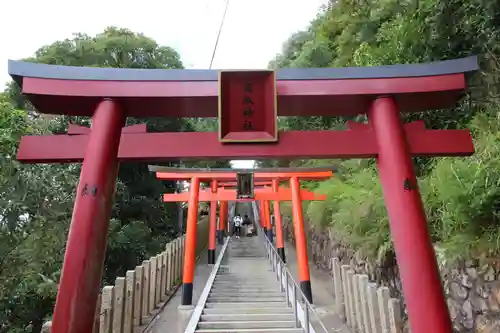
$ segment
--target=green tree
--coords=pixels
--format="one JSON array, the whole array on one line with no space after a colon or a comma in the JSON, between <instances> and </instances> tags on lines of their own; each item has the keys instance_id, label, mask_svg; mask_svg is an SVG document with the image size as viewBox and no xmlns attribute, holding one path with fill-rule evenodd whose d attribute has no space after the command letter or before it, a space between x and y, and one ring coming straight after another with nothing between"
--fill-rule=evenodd
<instances>
[{"instance_id":1,"label":"green tree","mask_svg":"<svg viewBox=\"0 0 500 333\"><path fill-rule=\"evenodd\" d=\"M52 313L74 199L74 190L80 171L80 165L21 165L14 157L21 134L64 133L69 123L87 125L91 122L87 117L50 116L40 116L20 93L19 87L11 81L0 98L0 279L0 333L39 332L43 321ZM144 163L121 163L119 172L117 188L110 227L103 283L108 283L149 256L157 253L178 231L176 217L176 204L165 205L161 200L162 193L174 190L174 182L159 182ZM94 36L78 33L73 38L55 42L41 48L27 61L48 64L78 66L134 68L183 68L179 54L170 47L158 45L153 39L126 29L111 27ZM128 118L127 124L146 123L149 132L168 131L191 131L212 125L210 121L169 118L150 118L146 119ZM189 165L228 165L225 161ZM179 161L170 161L165 165L176 166L184 165Z\"/></svg>"},{"instance_id":2,"label":"green tree","mask_svg":"<svg viewBox=\"0 0 500 333\"><path fill-rule=\"evenodd\" d=\"M50 120L41 119L36 121L31 120L25 111L14 109L4 94L0 103L0 259L0 323L0 332L39 332L44 320L51 312L56 293L65 241L66 232L72 209L73 187L77 180L73 172L69 172L67 167L55 165L40 165L25 167L14 159L20 136L26 134L40 134L49 132Z\"/></svg>"},{"instance_id":3,"label":"green tree","mask_svg":"<svg viewBox=\"0 0 500 333\"><path fill-rule=\"evenodd\" d=\"M375 66L410 63L420 63L464 57L475 54L479 55L482 69L479 75L471 76L468 96L451 109L405 115L403 121L424 120L428 128L474 128L477 152L473 158L461 159L415 159L434 241L443 247L448 258L479 257L486 252L489 257L498 255L498 217L496 171L497 156L495 140L498 136L498 120L496 116L499 102L499 72L500 1L430 0L347 0L339 1L331 0L305 30L294 34L284 43L282 53L269 63L270 68L291 67L320 67ZM331 228L342 236L344 241L370 257L382 260L391 250L387 219L376 170L373 161L331 161L339 166L345 178L341 176L320 185L319 189L329 195L327 201L310 204L307 213L320 226ZM342 129L346 118L312 117L308 118L287 117L280 120L280 129ZM324 164L317 161L299 161L300 165Z\"/></svg>"}]
</instances>

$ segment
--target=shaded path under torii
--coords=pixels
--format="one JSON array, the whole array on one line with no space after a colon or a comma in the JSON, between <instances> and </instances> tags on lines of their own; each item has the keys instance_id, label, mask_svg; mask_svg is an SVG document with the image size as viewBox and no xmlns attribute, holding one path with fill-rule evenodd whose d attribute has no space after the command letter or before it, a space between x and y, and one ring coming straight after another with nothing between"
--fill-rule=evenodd
<instances>
[{"instance_id":1,"label":"shaded path under torii","mask_svg":"<svg viewBox=\"0 0 500 333\"><path fill-rule=\"evenodd\" d=\"M335 299L333 295L333 282L330 276L312 265L310 267L313 296L315 301L315 309L326 327L332 332L347 333L352 332L345 325L340 318L335 312ZM148 333L182 333L185 332L176 325L181 320L178 309L181 303L181 289L178 290L163 309L162 309L146 331ZM195 273L193 301L195 305L201 294L212 269L212 265L207 265L207 256L205 252L198 262ZM296 259L296 254L292 245L286 244L288 259L287 265L290 269L295 279L298 279ZM219 246L217 249L217 256L220 248Z\"/></svg>"},{"instance_id":2,"label":"shaded path under torii","mask_svg":"<svg viewBox=\"0 0 500 333\"><path fill-rule=\"evenodd\" d=\"M315 310L325 326L330 332L351 333L344 323L335 312L335 301L333 283L332 278L327 274L310 263L310 270ZM182 320L178 308L181 303L181 289L178 289L170 300L158 314L145 332L150 333L184 333L185 326L179 324ZM213 265L207 265L207 253L205 252L198 261L195 272L195 276L193 288L193 304L196 304L203 290L212 270ZM287 264L294 278L298 280L298 269L296 252L292 244L286 244L287 258ZM239 204L236 211L243 215L246 211L251 216L253 215L251 211L246 209L245 205ZM216 255L218 257L221 246L217 244Z\"/></svg>"}]
</instances>

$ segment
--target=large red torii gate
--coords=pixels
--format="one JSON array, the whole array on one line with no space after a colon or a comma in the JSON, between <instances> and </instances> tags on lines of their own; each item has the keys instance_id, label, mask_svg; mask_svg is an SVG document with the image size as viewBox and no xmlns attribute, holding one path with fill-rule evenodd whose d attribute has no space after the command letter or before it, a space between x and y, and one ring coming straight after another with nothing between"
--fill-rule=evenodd
<instances>
[{"instance_id":1,"label":"large red torii gate","mask_svg":"<svg viewBox=\"0 0 500 333\"><path fill-rule=\"evenodd\" d=\"M92 128L75 135L24 136L19 145L18 160L27 163L83 162L53 319L52 333L91 333L103 264L111 205L118 163L124 161L161 161L169 159L233 159L376 158L379 171L412 332L452 333L452 328L428 231L423 207L411 160L411 156L467 156L475 152L469 130L428 130L420 123L401 124L400 112L416 112L453 107L467 89L466 74L478 70L477 57L470 57L425 64L354 68L283 69L276 71L238 71L90 68L46 65L9 60L9 73L36 109L41 113L92 116ZM135 130L121 130L127 117L219 117L219 133L139 133ZM344 116L368 114L368 126L355 125L344 131L295 131L278 133L276 116Z\"/></svg>"}]
</instances>

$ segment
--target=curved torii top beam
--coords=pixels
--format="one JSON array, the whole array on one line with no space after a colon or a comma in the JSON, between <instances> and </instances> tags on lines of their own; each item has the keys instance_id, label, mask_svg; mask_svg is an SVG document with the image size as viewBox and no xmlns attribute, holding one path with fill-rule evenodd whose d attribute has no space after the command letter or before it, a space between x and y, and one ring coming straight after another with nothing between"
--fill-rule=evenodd
<instances>
[{"instance_id":1,"label":"curved torii top beam","mask_svg":"<svg viewBox=\"0 0 500 333\"><path fill-rule=\"evenodd\" d=\"M156 172L157 179L172 180L182 180L187 181L197 177L201 181L206 182L214 180L235 180L237 176L237 172L222 172L218 173L214 172L198 172L188 173L182 172L178 173L174 172ZM287 180L293 177L296 177L302 180L324 180L332 177L332 171L323 171L319 172L303 172L299 173L295 172L286 172L276 173L272 172L254 173L254 179L261 180L270 180L277 179L282 181Z\"/></svg>"},{"instance_id":2,"label":"curved torii top beam","mask_svg":"<svg viewBox=\"0 0 500 333\"><path fill-rule=\"evenodd\" d=\"M218 187L228 188L235 187L237 186L237 182L230 180L220 180L222 181L218 181ZM272 181L268 180L262 180L264 181L259 180L255 180L257 181L254 181L254 187L265 187L272 186Z\"/></svg>"},{"instance_id":3,"label":"curved torii top beam","mask_svg":"<svg viewBox=\"0 0 500 333\"><path fill-rule=\"evenodd\" d=\"M287 180L293 177L297 177L303 180L322 180L327 179L333 176L333 167L301 168L273 168L251 169L212 168L175 168L149 165L149 170L156 173L157 178L161 179L178 180L189 180L195 177L205 182L214 180L221 181L235 181L238 173L252 173L255 180L262 181L272 181L273 179L281 181Z\"/></svg>"},{"instance_id":4,"label":"curved torii top beam","mask_svg":"<svg viewBox=\"0 0 500 333\"><path fill-rule=\"evenodd\" d=\"M298 173L303 172L320 172L327 171L336 172L338 167L334 166L310 167L292 167L284 168L286 167L270 168L249 168L245 169L225 168L182 168L168 167L152 165L148 165L149 171L154 172L164 172L187 173L201 173L205 172L222 173L266 173L287 173L294 172Z\"/></svg>"},{"instance_id":5,"label":"curved torii top beam","mask_svg":"<svg viewBox=\"0 0 500 333\"><path fill-rule=\"evenodd\" d=\"M49 65L9 60L8 72L40 113L92 116L97 101L109 97L118 100L127 111L128 116L139 117L165 116L176 117L218 117L218 70L138 69L97 68ZM401 112L413 112L452 107L461 96L466 88L465 74L478 70L477 57L473 57L422 64L409 64L385 66L334 68L306 68L281 69L276 71L276 87L278 102L277 116L328 116L353 115L366 113L368 102L366 96L394 95Z\"/></svg>"}]
</instances>

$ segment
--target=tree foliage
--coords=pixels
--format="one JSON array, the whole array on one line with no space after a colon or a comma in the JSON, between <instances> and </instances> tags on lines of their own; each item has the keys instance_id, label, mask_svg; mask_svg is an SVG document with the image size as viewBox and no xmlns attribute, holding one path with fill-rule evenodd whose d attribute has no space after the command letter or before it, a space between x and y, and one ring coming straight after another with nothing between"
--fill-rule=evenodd
<instances>
[{"instance_id":1,"label":"tree foliage","mask_svg":"<svg viewBox=\"0 0 500 333\"><path fill-rule=\"evenodd\" d=\"M22 165L14 159L21 135L32 134L65 133L69 123L89 125L91 120L85 117L47 116L38 114L20 92L20 88L11 81L0 96L0 281L0 333L40 332L41 324L52 314L74 199L74 191L80 171L80 165ZM116 195L110 225L103 283L110 283L146 258L159 252L166 242L179 232L176 205L161 203L161 193L175 191L174 182L159 182L144 163L122 163L119 170ZM126 29L111 27L95 36L78 33L71 38L41 47L26 61L57 65L132 68L183 68L180 55L171 47L158 45L153 39ZM148 132L171 131L193 131L213 126L213 121L172 118L128 118L127 124L147 123ZM206 163L200 162L187 164L193 166L227 166L227 161ZM173 166L187 165L181 161L169 161L164 165Z\"/></svg>"},{"instance_id":2,"label":"tree foliage","mask_svg":"<svg viewBox=\"0 0 500 333\"><path fill-rule=\"evenodd\" d=\"M427 62L458 58L476 54L480 56L481 72L470 79L471 86L466 97L455 108L402 116L405 121L423 119L428 128L473 128L477 153L471 158L414 159L433 239L450 259L473 257L492 257L500 252L500 228L498 222L499 189L497 165L499 158L497 150L500 130L497 114L498 96L500 17L500 1L428 0L348 0L336 1L332 0L319 13L306 30L295 33L284 43L282 53L269 63L271 68L290 67L324 67L369 66ZM326 161L340 166L340 176L321 184L308 184L328 195L328 201L310 203L306 210L316 225L334 229L350 245L369 257L382 259L392 248L388 222L376 168L373 161ZM280 119L281 129L343 129L346 118L315 117L305 118L288 117ZM326 163L317 161L295 161L292 165L317 165ZM364 117L357 117L356 121L365 121Z\"/></svg>"}]
</instances>

